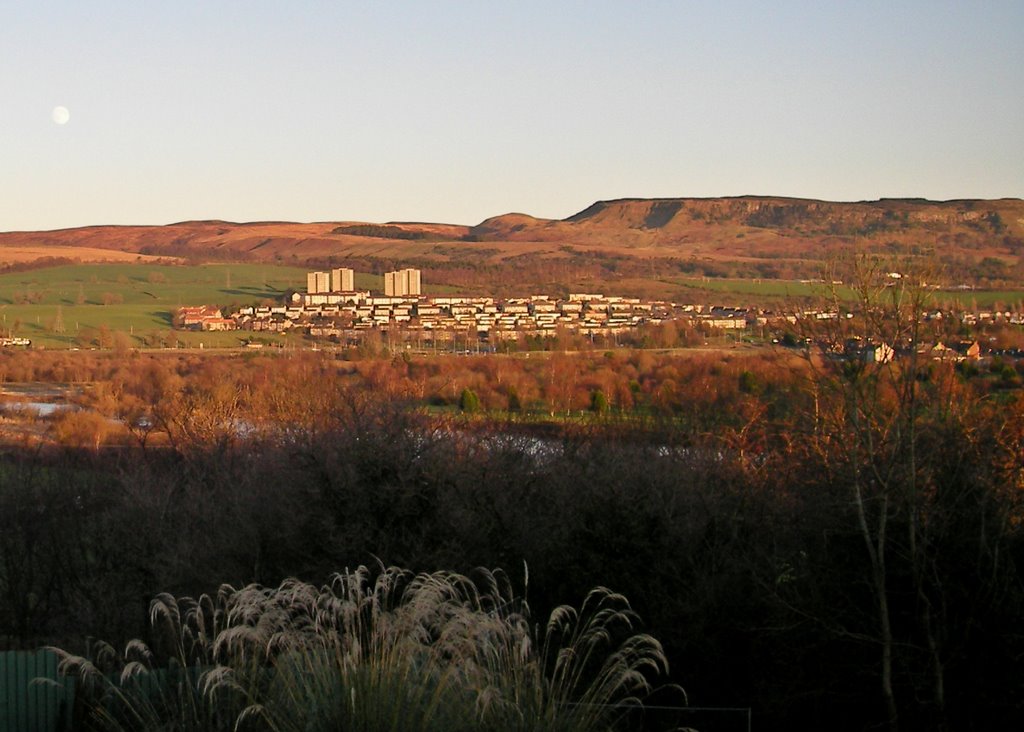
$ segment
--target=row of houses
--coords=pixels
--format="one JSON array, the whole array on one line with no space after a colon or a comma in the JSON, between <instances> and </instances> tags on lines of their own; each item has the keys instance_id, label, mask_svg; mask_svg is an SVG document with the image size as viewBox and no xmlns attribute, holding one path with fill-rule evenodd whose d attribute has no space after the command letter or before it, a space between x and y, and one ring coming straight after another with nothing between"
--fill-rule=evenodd
<instances>
[{"instance_id":1,"label":"row of houses","mask_svg":"<svg viewBox=\"0 0 1024 732\"><path fill-rule=\"evenodd\" d=\"M298 332L319 338L346 338L371 329L416 331L450 341L455 333L462 339L493 342L528 335L553 336L560 332L588 335L617 335L644 326L682 319L703 330L740 332L761 328L787 329L803 321L836 321L855 317L854 313L812 309L783 313L754 308L706 306L590 293L572 293L563 299L544 295L504 299L462 296L374 296L368 292L294 294L286 305L244 307L226 317L214 306L180 308L174 320L179 327L200 330L240 330L260 332ZM849 342L832 349L836 356L878 362L886 362L898 354L898 344L857 344ZM977 342L931 345L928 357L943 360L974 359L981 355ZM990 313L991 322L1021 322L1019 313ZM939 311L921 314L923 319L950 317Z\"/></svg>"},{"instance_id":2,"label":"row of houses","mask_svg":"<svg viewBox=\"0 0 1024 732\"><path fill-rule=\"evenodd\" d=\"M962 321L965 325L972 326L983 325L989 323L1001 324L1024 325L1024 313L1009 311L991 311L983 310L976 312L968 312L963 314Z\"/></svg>"},{"instance_id":3,"label":"row of houses","mask_svg":"<svg viewBox=\"0 0 1024 732\"><path fill-rule=\"evenodd\" d=\"M210 305L188 306L179 308L174 314L173 323L177 328L188 330L219 331L237 329L237 321L233 318L225 318L220 308Z\"/></svg>"},{"instance_id":4,"label":"row of houses","mask_svg":"<svg viewBox=\"0 0 1024 732\"><path fill-rule=\"evenodd\" d=\"M14 336L9 336L5 337L0 337L0 348L20 347L24 347L26 348L31 346L31 340L27 338Z\"/></svg>"},{"instance_id":5,"label":"row of houses","mask_svg":"<svg viewBox=\"0 0 1024 732\"><path fill-rule=\"evenodd\" d=\"M346 293L323 298L307 295L295 297L289 306L244 308L232 316L240 329L277 331L303 327L313 336L337 335L346 330L360 330L397 327L410 330L475 332L481 339L518 337L522 332L553 333L560 328L587 334L620 332L648 322L659 322L677 315L673 303L643 302L638 299L596 296L554 299L544 295L499 300L491 297L406 296L398 297L376 297L366 293Z\"/></svg>"},{"instance_id":6,"label":"row of houses","mask_svg":"<svg viewBox=\"0 0 1024 732\"><path fill-rule=\"evenodd\" d=\"M850 338L841 343L821 343L818 347L835 359L868 363L888 363L900 357L912 355L915 351L900 348L894 344L856 338ZM979 341L973 340L960 340L948 344L938 341L934 343L918 346L916 352L919 357L937 361L950 362L976 361L981 359L982 351Z\"/></svg>"},{"instance_id":7,"label":"row of houses","mask_svg":"<svg viewBox=\"0 0 1024 732\"><path fill-rule=\"evenodd\" d=\"M588 293L573 293L563 299L546 295L501 299L488 297L432 296L374 296L367 292L295 293L285 305L244 307L227 317L217 308L210 306L180 308L175 317L175 324L182 328L200 330L221 330L284 331L300 329L314 336L338 335L341 331L396 327L432 331L465 331L473 329L483 338L513 338L522 333L554 334L559 328L588 335L621 333L640 326L688 317L708 328L739 330L767 323L770 315L762 311L743 308L715 307Z\"/></svg>"}]
</instances>

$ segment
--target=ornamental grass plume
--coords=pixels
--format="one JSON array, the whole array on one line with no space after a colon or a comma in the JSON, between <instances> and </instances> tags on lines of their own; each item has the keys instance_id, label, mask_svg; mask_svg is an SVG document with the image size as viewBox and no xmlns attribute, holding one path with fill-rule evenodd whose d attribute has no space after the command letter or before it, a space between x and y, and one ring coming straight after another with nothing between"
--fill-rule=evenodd
<instances>
[{"instance_id":1,"label":"ornamental grass plume","mask_svg":"<svg viewBox=\"0 0 1024 732\"><path fill-rule=\"evenodd\" d=\"M650 678L667 672L667 661L658 640L635 631L636 617L625 598L604 588L592 589L579 609L559 606L542 627L532 622L526 601L516 596L505 573L480 570L478 581L450 572L415 574L399 568L361 568L336 574L322 588L290 578L275 589L252 585L236 590L225 585L216 596L195 600L160 595L152 604L150 620L162 652L156 654L140 641L129 642L115 676L99 670L110 663L113 649L104 646L101 657L92 661L62 653L62 669L81 676L89 710L85 727L107 730L268 730L276 732L331 730L462 731L563 731L612 729L652 691ZM153 658L165 658L158 668Z\"/></svg>"}]
</instances>

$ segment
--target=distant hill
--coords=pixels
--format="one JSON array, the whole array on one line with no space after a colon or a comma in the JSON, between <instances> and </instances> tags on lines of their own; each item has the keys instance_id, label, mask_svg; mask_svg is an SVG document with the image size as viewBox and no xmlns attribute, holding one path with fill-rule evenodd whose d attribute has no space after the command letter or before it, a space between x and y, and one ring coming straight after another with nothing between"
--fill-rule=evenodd
<instances>
[{"instance_id":1,"label":"distant hill","mask_svg":"<svg viewBox=\"0 0 1024 732\"><path fill-rule=\"evenodd\" d=\"M58 249L66 258L68 248L102 250L203 260L267 261L295 264L353 259L476 267L511 261L579 260L589 258L622 261L679 261L682 272L713 271L721 262L731 265L725 271L771 277L809 269L809 265L851 248L878 253L935 253L952 262L983 262L1006 274L1024 274L1024 201L1019 199L930 201L919 199L890 199L846 203L764 196L723 198L623 199L597 202L564 220L548 220L517 212L495 216L474 226L402 222L322 222L318 223L194 221L161 226L96 226L54 231L0 233L0 265L6 261L5 250L38 250L41 258Z\"/></svg>"},{"instance_id":2,"label":"distant hill","mask_svg":"<svg viewBox=\"0 0 1024 732\"><path fill-rule=\"evenodd\" d=\"M844 203L774 197L746 196L733 198L686 199L625 199L597 202L565 220L544 220L513 213L488 219L471 230L478 239L488 241L557 241L582 246L653 249L682 256L697 254L720 257L820 257L824 251L854 244L911 245L1016 256L1024 251L1024 200L1011 199L934 202L917 199L884 199L879 201Z\"/></svg>"}]
</instances>

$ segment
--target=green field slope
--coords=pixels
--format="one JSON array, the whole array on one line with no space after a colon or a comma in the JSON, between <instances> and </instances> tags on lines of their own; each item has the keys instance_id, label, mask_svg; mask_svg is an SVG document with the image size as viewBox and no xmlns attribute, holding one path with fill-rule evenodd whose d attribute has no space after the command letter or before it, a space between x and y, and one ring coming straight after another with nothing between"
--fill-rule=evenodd
<instances>
[{"instance_id":1,"label":"green field slope","mask_svg":"<svg viewBox=\"0 0 1024 732\"><path fill-rule=\"evenodd\" d=\"M0 275L0 329L3 335L15 335L30 338L34 345L53 347L87 346L93 331L103 328L128 335L130 345L156 344L155 337L165 337L170 330L173 310L184 305L216 304L225 308L268 301L279 303L289 289L304 289L306 270L302 268L249 264L216 264L192 266L134 264L84 264L54 267ZM231 334L201 334L220 345L237 344L238 336ZM188 344L200 334L188 334L183 340Z\"/></svg>"}]
</instances>

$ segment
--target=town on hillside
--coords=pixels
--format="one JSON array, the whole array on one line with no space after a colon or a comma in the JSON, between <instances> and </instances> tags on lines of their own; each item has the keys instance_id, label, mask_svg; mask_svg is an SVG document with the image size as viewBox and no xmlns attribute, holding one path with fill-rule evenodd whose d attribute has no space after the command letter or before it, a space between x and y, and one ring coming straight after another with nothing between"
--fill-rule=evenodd
<instances>
[{"instance_id":1,"label":"town on hillside","mask_svg":"<svg viewBox=\"0 0 1024 732\"><path fill-rule=\"evenodd\" d=\"M798 324L856 318L856 312L807 308L787 312L753 307L730 307L575 292L563 298L543 294L506 298L479 296L423 295L420 270L404 269L383 274L383 295L355 289L353 269L308 272L306 292L295 292L279 305L246 306L226 315L214 305L179 308L174 319L177 327L205 331L294 332L344 345L359 346L370 332L386 334L391 342L426 347L463 345L466 349L492 351L500 345L532 338L551 338L564 334L615 339L645 328L671 322L682 323L707 336L728 332L769 338L789 333L789 345ZM1024 326L1024 314L1014 311L993 310L953 313L936 309L920 313L923 321L959 320L962 332L969 333L981 324ZM900 344L867 343L848 338L837 348L840 353L872 361L885 361L898 352ZM930 357L957 360L981 357L981 346L971 338L947 344L938 340L928 345ZM1024 356L1015 349L1011 356Z\"/></svg>"}]
</instances>

